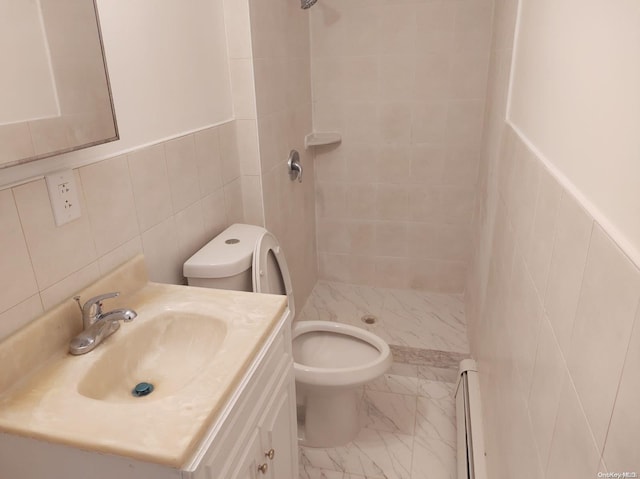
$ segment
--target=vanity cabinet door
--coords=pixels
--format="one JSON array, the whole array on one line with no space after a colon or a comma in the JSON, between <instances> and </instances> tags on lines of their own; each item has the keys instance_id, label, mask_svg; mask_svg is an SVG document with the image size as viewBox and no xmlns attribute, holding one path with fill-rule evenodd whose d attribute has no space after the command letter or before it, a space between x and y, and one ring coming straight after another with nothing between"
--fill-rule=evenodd
<instances>
[{"instance_id":1,"label":"vanity cabinet door","mask_svg":"<svg viewBox=\"0 0 640 479\"><path fill-rule=\"evenodd\" d=\"M295 388L293 380L293 371L289 368L280 378L275 388L257 425L243 442L237 457L232 461L233 465L230 469L230 474L225 474L225 479L293 479L297 477L297 445L295 415Z\"/></svg>"},{"instance_id":2,"label":"vanity cabinet door","mask_svg":"<svg viewBox=\"0 0 640 479\"><path fill-rule=\"evenodd\" d=\"M232 407L220 423L217 431L211 435L207 445L201 450L199 458L194 460L194 468L183 471L182 479L294 479L298 478L297 431L295 404L295 386L293 364L290 349L290 322L286 316L274 332L273 339L268 341L258 362L242 381L243 385Z\"/></svg>"},{"instance_id":3,"label":"vanity cabinet door","mask_svg":"<svg viewBox=\"0 0 640 479\"><path fill-rule=\"evenodd\" d=\"M266 461L260 462L262 454L262 447L259 432L257 429L252 431L243 448L239 455L234 462L234 466L231 470L231 474L224 479L260 479L265 476L260 472L259 468Z\"/></svg>"},{"instance_id":4,"label":"vanity cabinet door","mask_svg":"<svg viewBox=\"0 0 640 479\"><path fill-rule=\"evenodd\" d=\"M295 412L295 386L292 367L283 375L259 424L263 453L262 457L269 466L268 473L261 477L272 479L292 479L298 477L297 464L297 428Z\"/></svg>"}]
</instances>

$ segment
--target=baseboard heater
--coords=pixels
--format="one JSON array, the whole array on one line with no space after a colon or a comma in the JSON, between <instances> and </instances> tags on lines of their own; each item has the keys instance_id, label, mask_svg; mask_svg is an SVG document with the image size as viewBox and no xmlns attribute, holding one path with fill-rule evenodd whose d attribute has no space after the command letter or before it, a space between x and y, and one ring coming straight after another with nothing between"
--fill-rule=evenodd
<instances>
[{"instance_id":1,"label":"baseboard heater","mask_svg":"<svg viewBox=\"0 0 640 479\"><path fill-rule=\"evenodd\" d=\"M456 392L457 452L457 461L458 479L487 479L482 417L479 382L476 362L471 359L461 360Z\"/></svg>"}]
</instances>

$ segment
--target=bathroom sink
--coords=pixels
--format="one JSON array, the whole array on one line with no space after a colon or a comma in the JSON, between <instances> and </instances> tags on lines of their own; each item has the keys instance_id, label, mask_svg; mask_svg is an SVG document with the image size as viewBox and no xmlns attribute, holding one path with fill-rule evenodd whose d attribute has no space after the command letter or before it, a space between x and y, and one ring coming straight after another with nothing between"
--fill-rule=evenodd
<instances>
[{"instance_id":1,"label":"bathroom sink","mask_svg":"<svg viewBox=\"0 0 640 479\"><path fill-rule=\"evenodd\" d=\"M125 336L113 338L109 344L103 346L104 352L90 367L78 385L78 392L83 396L97 400L128 403L144 400L156 400L178 393L188 384L194 382L218 352L227 332L226 324L220 320L196 314L165 311L145 322ZM153 384L153 392L143 398L132 394L133 387L142 382Z\"/></svg>"},{"instance_id":2,"label":"bathroom sink","mask_svg":"<svg viewBox=\"0 0 640 479\"><path fill-rule=\"evenodd\" d=\"M11 435L65 445L103 454L113 454L177 468L185 464L235 391L258 351L286 310L286 297L154 283L148 281L143 257L138 256L79 293L85 299L107 291L122 291L121 295L110 302L110 307L134 309L138 315L87 354L73 355L68 353L69 341L80 332L81 322L76 303L70 298L0 343L0 451L2 438ZM151 383L155 389L148 395L136 398L131 391L141 382Z\"/></svg>"}]
</instances>

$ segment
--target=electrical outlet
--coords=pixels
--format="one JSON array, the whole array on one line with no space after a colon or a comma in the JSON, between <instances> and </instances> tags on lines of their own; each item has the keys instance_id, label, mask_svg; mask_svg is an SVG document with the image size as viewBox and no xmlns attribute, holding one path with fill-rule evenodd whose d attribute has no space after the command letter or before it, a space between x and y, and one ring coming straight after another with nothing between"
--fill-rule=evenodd
<instances>
[{"instance_id":1,"label":"electrical outlet","mask_svg":"<svg viewBox=\"0 0 640 479\"><path fill-rule=\"evenodd\" d=\"M78 218L81 216L80 205L78 199L77 188L74 175L72 170L65 170L47 175L45 177L53 213L56 225L60 226Z\"/></svg>"}]
</instances>

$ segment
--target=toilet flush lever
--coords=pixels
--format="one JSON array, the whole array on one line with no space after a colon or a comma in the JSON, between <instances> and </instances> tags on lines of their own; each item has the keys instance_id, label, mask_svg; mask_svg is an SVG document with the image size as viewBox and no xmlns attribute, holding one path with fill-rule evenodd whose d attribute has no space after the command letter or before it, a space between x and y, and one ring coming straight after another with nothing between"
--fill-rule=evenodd
<instances>
[{"instance_id":1,"label":"toilet flush lever","mask_svg":"<svg viewBox=\"0 0 640 479\"><path fill-rule=\"evenodd\" d=\"M300 183L302 182L303 170L300 160L299 153L295 150L291 150L288 161L289 175L292 181L297 179Z\"/></svg>"}]
</instances>

